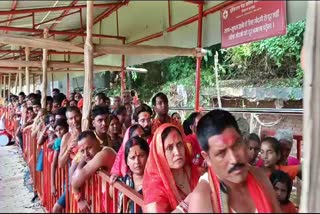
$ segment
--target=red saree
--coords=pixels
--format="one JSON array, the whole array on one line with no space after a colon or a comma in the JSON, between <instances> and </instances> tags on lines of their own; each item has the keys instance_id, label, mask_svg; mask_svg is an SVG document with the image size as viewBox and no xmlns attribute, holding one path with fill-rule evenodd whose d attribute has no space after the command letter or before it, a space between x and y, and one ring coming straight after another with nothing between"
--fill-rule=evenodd
<instances>
[{"instance_id":1,"label":"red saree","mask_svg":"<svg viewBox=\"0 0 320 214\"><path fill-rule=\"evenodd\" d=\"M156 131L154 135L153 139L150 145L150 151L147 163L145 169L143 183L143 187L144 201L143 212L155 212L159 213L164 212L172 212L177 206L184 198L181 198L172 173L167 163L164 151L163 144L161 137L164 130L169 127L174 127L179 128L172 124L166 123L160 126ZM191 169L190 178L189 183L190 181L191 192L195 187L199 178L199 173L197 169L191 162L191 158L187 149L186 143L185 145L184 143L186 159L185 167L189 167Z\"/></svg>"},{"instance_id":2,"label":"red saree","mask_svg":"<svg viewBox=\"0 0 320 214\"><path fill-rule=\"evenodd\" d=\"M247 178L247 183L250 195L256 207L257 213L277 213L281 212L280 208L271 184L266 176L265 177L263 173L255 171L259 169L252 167L250 167ZM223 193L220 189L220 183L217 177L210 166L208 170L209 181L211 189L211 199L214 213L230 213L230 208L228 204L227 194Z\"/></svg>"},{"instance_id":3,"label":"red saree","mask_svg":"<svg viewBox=\"0 0 320 214\"><path fill-rule=\"evenodd\" d=\"M192 155L192 162L197 166L202 166L204 160L202 156L201 155L201 148L199 143L195 134L190 134L185 137L185 141L186 143L191 145L191 151L190 151Z\"/></svg>"}]
</instances>

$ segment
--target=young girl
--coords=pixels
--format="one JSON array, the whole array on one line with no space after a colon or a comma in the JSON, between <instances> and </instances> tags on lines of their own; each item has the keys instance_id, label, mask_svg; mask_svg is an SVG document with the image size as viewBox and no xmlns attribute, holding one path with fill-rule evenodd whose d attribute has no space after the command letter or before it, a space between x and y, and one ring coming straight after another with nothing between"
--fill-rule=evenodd
<instances>
[{"instance_id":1,"label":"young girl","mask_svg":"<svg viewBox=\"0 0 320 214\"><path fill-rule=\"evenodd\" d=\"M128 168L127 175L119 179L124 183L127 184L129 187L142 194L142 184L144 172L145 167L149 153L149 146L147 142L142 138L137 136L129 139L125 146L125 161ZM123 212L122 200L123 196L121 193L119 196L120 198L119 203L118 212L127 213L134 213L134 205L130 200L127 208ZM142 213L142 210L140 208L139 213Z\"/></svg>"},{"instance_id":2,"label":"young girl","mask_svg":"<svg viewBox=\"0 0 320 214\"><path fill-rule=\"evenodd\" d=\"M280 144L276 138L272 137L268 137L264 139L263 139L261 143L261 159L263 160L263 164L262 168L269 177L273 171L277 170L281 170L285 172L289 175L292 180L294 180L297 175L300 179L301 177L301 165L297 165L287 166L279 165L279 160L280 162L281 158Z\"/></svg>"},{"instance_id":3,"label":"young girl","mask_svg":"<svg viewBox=\"0 0 320 214\"><path fill-rule=\"evenodd\" d=\"M53 147L54 153L53 161L51 165L51 193L56 196L55 178L55 174L58 163L58 159L60 151L61 140L62 140L63 135L67 133L69 128L66 120L64 119L59 119L58 121L57 119L54 129L55 129L55 133L57 137L55 140ZM61 197L60 197L58 201L55 205L53 209L53 212L59 212L61 213L63 208L65 208L65 198Z\"/></svg>"},{"instance_id":4,"label":"young girl","mask_svg":"<svg viewBox=\"0 0 320 214\"><path fill-rule=\"evenodd\" d=\"M284 214L285 213L298 213L298 211L294 204L289 200L291 194L292 188L292 181L290 177L287 173L284 172L279 170L275 170L270 176L270 180L272 184L274 189L281 208Z\"/></svg>"}]
</instances>

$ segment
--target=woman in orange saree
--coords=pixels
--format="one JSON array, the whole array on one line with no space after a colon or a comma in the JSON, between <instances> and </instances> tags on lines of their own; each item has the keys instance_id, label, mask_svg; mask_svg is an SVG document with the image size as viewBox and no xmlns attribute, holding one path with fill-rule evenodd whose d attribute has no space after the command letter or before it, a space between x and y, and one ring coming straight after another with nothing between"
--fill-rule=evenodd
<instances>
[{"instance_id":1,"label":"woman in orange saree","mask_svg":"<svg viewBox=\"0 0 320 214\"><path fill-rule=\"evenodd\" d=\"M190 155L184 141L182 140L184 137L177 127L172 124L166 123L160 126L156 131L150 146L150 151L145 170L143 182L144 202L143 212L150 213L156 213L178 211L183 212L187 210L186 205L188 204L187 197L190 192L194 189L199 179L199 173L196 167L192 164Z\"/></svg>"}]
</instances>

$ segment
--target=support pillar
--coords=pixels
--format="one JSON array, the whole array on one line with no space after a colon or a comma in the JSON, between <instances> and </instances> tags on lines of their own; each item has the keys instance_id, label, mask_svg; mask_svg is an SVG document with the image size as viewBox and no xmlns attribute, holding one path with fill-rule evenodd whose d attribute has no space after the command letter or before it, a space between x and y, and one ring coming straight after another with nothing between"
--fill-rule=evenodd
<instances>
[{"instance_id":1,"label":"support pillar","mask_svg":"<svg viewBox=\"0 0 320 214\"><path fill-rule=\"evenodd\" d=\"M42 108L46 108L46 104L47 90L47 63L48 53L48 49L43 49L42 67L42 84L41 101L41 106ZM48 28L45 28L44 31L44 38L47 39L48 37Z\"/></svg>"},{"instance_id":2,"label":"support pillar","mask_svg":"<svg viewBox=\"0 0 320 214\"><path fill-rule=\"evenodd\" d=\"M302 185L302 193L299 213L308 213L319 212L320 208L320 190L319 192L320 181L319 177L320 171L320 167L319 163L320 157L320 131L319 133L320 125L320 75L319 71L320 67L320 39L319 41L320 33L320 2L316 1L309 1L308 5L305 34L304 35L304 43L301 55L301 64L304 71L304 81L303 88L304 92L303 105L304 110L303 119L303 152L304 156L303 160L302 173L303 180Z\"/></svg>"},{"instance_id":3,"label":"support pillar","mask_svg":"<svg viewBox=\"0 0 320 214\"><path fill-rule=\"evenodd\" d=\"M30 76L29 67L27 66L25 67L25 71L26 87L26 95L29 95L30 93ZM26 47L25 50L25 60L28 61L29 61L30 48L28 47Z\"/></svg>"},{"instance_id":4,"label":"support pillar","mask_svg":"<svg viewBox=\"0 0 320 214\"><path fill-rule=\"evenodd\" d=\"M196 82L195 101L195 111L199 111L200 97L201 79L201 65L202 57L197 57L196 62ZM202 34L203 10L203 4L199 4L201 5L198 5L198 26L197 43L197 47L200 48L202 47Z\"/></svg>"},{"instance_id":5,"label":"support pillar","mask_svg":"<svg viewBox=\"0 0 320 214\"><path fill-rule=\"evenodd\" d=\"M86 35L87 33L86 40L84 50L84 66L85 70L84 81L84 90L82 116L82 131L90 129L89 128L90 115L91 107L91 102L93 91L92 93L93 85L93 44L92 39L93 17L93 1L91 0L87 0L87 24Z\"/></svg>"},{"instance_id":6,"label":"support pillar","mask_svg":"<svg viewBox=\"0 0 320 214\"><path fill-rule=\"evenodd\" d=\"M124 92L126 89L126 73L125 68L126 70L125 63L125 55L122 55L122 63L121 78L121 96L123 96ZM123 39L123 44L125 44L125 42Z\"/></svg>"}]
</instances>

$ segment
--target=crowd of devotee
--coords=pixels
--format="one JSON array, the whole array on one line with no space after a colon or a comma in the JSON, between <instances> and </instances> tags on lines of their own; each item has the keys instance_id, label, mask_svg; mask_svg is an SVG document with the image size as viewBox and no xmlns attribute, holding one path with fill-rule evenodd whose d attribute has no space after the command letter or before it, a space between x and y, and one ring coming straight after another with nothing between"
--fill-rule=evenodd
<instances>
[{"instance_id":1,"label":"crowd of devotee","mask_svg":"<svg viewBox=\"0 0 320 214\"><path fill-rule=\"evenodd\" d=\"M46 108L41 108L41 91L27 95L21 92L17 95L11 95L7 105L19 125L16 131L14 141L23 149L23 133L30 129L32 136L36 137L38 150L36 168L37 172L43 172L44 146L52 151L50 175L51 179L50 188L52 194L57 195L56 169L68 166L69 179L64 181L64 190L70 188L81 212L90 212L90 205L83 196L81 190L86 181L98 170L103 169L110 175L111 186L118 182L122 182L133 190L143 195L144 205L137 211L147 213L172 212L204 212L265 213L273 212L296 213L299 207L290 200L293 183L297 176L301 180L301 162L290 154L293 144L293 131L283 129L277 130L275 136L267 136L261 139L258 134L243 135L233 115L228 111L217 109L207 112L192 112L184 121L177 112L169 113L168 97L162 92L157 93L150 99L150 104L141 102L133 92L125 91L122 96L108 97L103 93L96 94L92 101L90 130L81 131L81 124L83 101L81 93L72 93L68 97L55 88L50 96L46 96ZM66 206L66 191L57 198L51 211L61 213ZM126 211L121 203L123 195L119 193L119 205L113 208L113 212L135 212L133 202L129 201ZM103 194L113 195L111 188ZM38 196L35 191L34 199ZM102 200L103 206L107 203Z\"/></svg>"}]
</instances>

